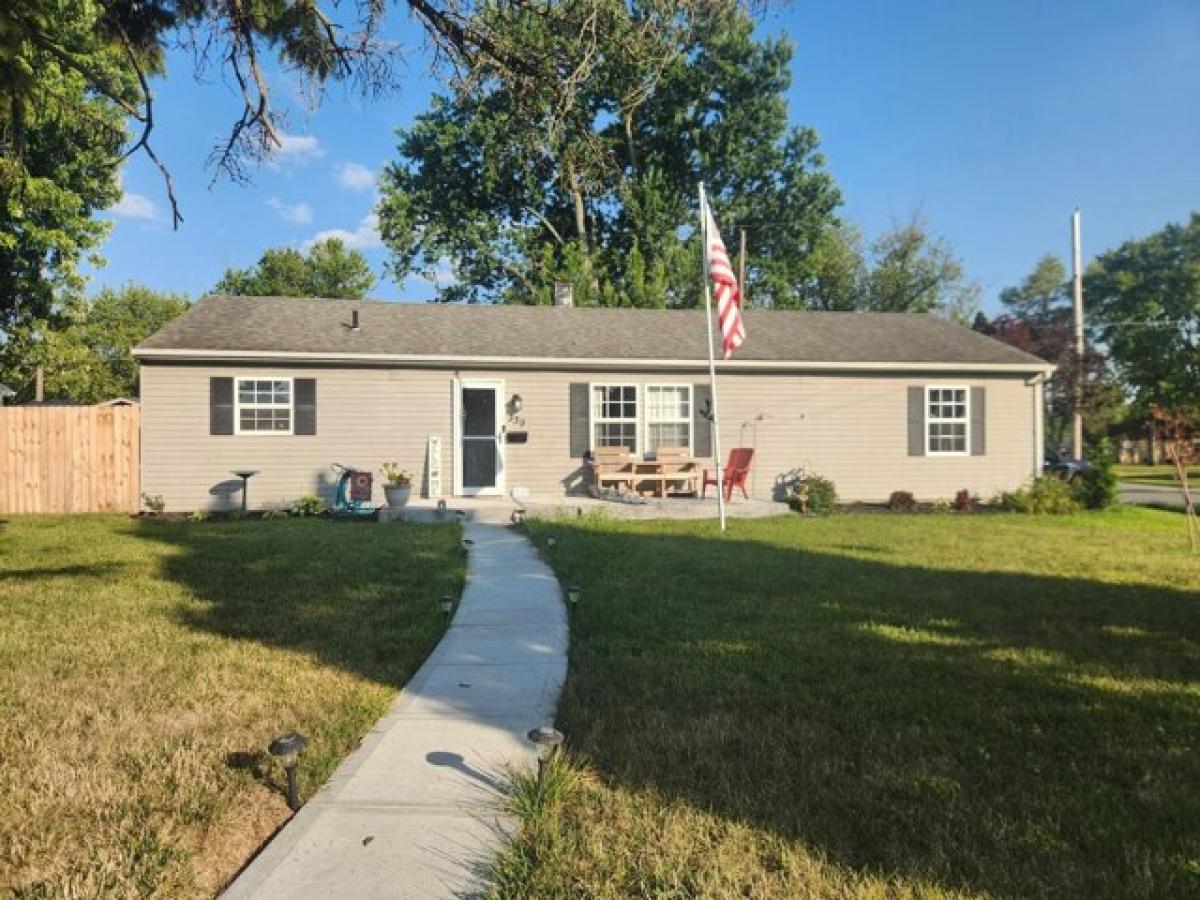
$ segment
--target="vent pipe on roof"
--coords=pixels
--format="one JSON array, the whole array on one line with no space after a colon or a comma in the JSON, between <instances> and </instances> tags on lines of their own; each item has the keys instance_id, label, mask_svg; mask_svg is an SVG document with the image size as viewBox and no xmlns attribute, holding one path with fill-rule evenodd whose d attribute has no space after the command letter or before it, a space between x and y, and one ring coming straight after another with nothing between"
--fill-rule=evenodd
<instances>
[{"instance_id":1,"label":"vent pipe on roof","mask_svg":"<svg viewBox=\"0 0 1200 900\"><path fill-rule=\"evenodd\" d=\"M359 315L359 311L356 309L352 311L350 329L356 332L360 330Z\"/></svg>"},{"instance_id":2,"label":"vent pipe on roof","mask_svg":"<svg viewBox=\"0 0 1200 900\"><path fill-rule=\"evenodd\" d=\"M556 281L554 284L554 292L553 299L555 307L573 307L573 282Z\"/></svg>"}]
</instances>

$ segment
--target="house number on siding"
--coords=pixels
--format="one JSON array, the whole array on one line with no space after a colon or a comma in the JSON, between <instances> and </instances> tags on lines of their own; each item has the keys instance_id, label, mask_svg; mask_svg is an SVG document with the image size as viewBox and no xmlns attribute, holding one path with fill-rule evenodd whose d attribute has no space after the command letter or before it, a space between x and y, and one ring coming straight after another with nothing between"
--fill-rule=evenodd
<instances>
[{"instance_id":1,"label":"house number on siding","mask_svg":"<svg viewBox=\"0 0 1200 900\"><path fill-rule=\"evenodd\" d=\"M427 459L428 483L428 498L433 499L440 498L442 493L441 478L441 439L439 435L432 435L428 436Z\"/></svg>"}]
</instances>

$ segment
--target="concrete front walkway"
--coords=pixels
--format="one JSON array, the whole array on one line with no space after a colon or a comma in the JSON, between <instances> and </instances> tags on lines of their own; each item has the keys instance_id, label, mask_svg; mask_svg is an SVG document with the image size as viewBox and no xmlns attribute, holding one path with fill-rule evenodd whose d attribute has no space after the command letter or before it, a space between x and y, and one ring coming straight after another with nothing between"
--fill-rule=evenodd
<instances>
[{"instance_id":1,"label":"concrete front walkway","mask_svg":"<svg viewBox=\"0 0 1200 900\"><path fill-rule=\"evenodd\" d=\"M225 892L226 898L444 898L470 896L482 887L489 861L512 824L501 811L506 770L534 767L536 758L525 735L533 726L552 722L566 670L567 622L556 579L521 534L502 526L469 523L464 534L474 542L464 596L447 634L362 744Z\"/></svg>"}]
</instances>

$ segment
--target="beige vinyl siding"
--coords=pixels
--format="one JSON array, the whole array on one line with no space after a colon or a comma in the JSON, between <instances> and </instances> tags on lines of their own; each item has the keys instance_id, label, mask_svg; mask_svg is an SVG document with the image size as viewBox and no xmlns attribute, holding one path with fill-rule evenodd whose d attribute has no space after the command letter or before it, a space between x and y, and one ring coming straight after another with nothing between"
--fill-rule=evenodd
<instances>
[{"instance_id":1,"label":"beige vinyl siding","mask_svg":"<svg viewBox=\"0 0 1200 900\"><path fill-rule=\"evenodd\" d=\"M454 371L437 369L147 364L142 367L143 491L162 495L171 510L231 508L240 502L233 469L260 469L250 483L250 507L288 504L309 491L329 495L334 480L333 461L377 471L383 461L395 461L416 474L419 488L424 489L426 441L430 433L442 436L443 495L452 494L455 453L452 423ZM1022 375L979 378L754 373L725 375L719 379L722 453L736 446L754 446L756 454L751 481L754 497L770 498L777 478L800 464L832 478L845 500L882 500L893 490L909 490L921 499L948 498L963 487L986 496L1018 485L1032 474L1035 456L1035 392ZM569 456L569 383L580 382L651 384L703 383L707 373L505 371L462 370L463 378L504 380L503 401L520 393L528 443L505 446L505 488L528 487L535 497L553 498L582 485L582 462ZM209 436L209 378L243 376L315 377L317 385L317 432L315 436L267 435ZM906 387L936 384L986 387L987 455L980 457L908 457Z\"/></svg>"}]
</instances>

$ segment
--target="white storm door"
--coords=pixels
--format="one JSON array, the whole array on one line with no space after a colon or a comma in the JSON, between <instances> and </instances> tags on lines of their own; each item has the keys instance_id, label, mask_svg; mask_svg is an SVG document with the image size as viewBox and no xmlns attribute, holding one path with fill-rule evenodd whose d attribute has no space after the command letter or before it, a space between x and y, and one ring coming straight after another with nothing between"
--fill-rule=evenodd
<instances>
[{"instance_id":1,"label":"white storm door","mask_svg":"<svg viewBox=\"0 0 1200 900\"><path fill-rule=\"evenodd\" d=\"M494 380L463 380L455 381L454 395L455 437L455 494L464 496L501 495L504 489L503 407L504 403L503 382Z\"/></svg>"}]
</instances>

